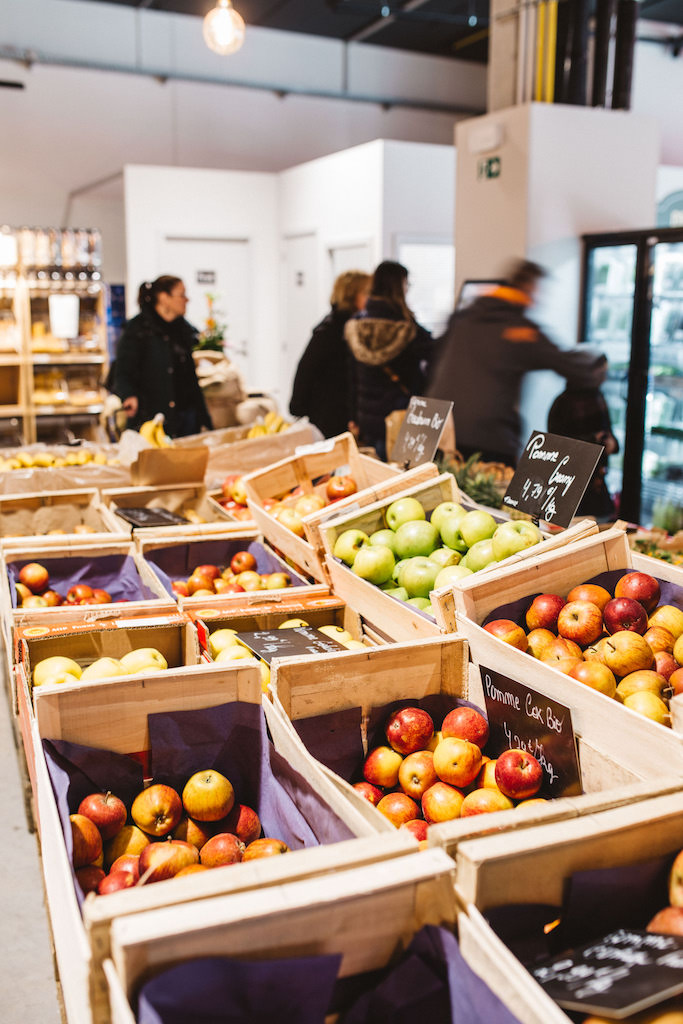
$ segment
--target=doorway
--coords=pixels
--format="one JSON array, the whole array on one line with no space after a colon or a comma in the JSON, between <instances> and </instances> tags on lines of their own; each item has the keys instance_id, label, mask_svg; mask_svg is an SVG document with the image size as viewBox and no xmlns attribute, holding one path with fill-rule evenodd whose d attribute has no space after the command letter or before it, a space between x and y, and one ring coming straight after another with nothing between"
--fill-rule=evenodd
<instances>
[{"instance_id":1,"label":"doorway","mask_svg":"<svg viewBox=\"0 0 683 1024\"><path fill-rule=\"evenodd\" d=\"M299 360L310 339L313 328L325 313L320 306L317 277L317 238L315 233L286 237L283 240L283 272L282 285L283 333L278 401L283 413L287 412L291 395L293 382Z\"/></svg>"}]
</instances>

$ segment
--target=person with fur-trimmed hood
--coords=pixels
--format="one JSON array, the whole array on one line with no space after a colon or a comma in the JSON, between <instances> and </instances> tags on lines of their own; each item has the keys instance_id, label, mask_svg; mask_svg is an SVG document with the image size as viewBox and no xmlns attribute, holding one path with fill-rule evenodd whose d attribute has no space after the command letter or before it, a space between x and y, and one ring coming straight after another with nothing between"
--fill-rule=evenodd
<instances>
[{"instance_id":1,"label":"person with fur-trimmed hood","mask_svg":"<svg viewBox=\"0 0 683 1024\"><path fill-rule=\"evenodd\" d=\"M427 383L429 366L435 350L431 334L417 323L406 303L408 272L404 266L394 261L382 261L374 272L370 293L365 308L348 321L345 328L345 337L353 357L352 367L353 421L357 425L359 445L374 447L381 458L386 458L385 419L392 411L406 408L412 395L423 395Z\"/></svg>"}]
</instances>

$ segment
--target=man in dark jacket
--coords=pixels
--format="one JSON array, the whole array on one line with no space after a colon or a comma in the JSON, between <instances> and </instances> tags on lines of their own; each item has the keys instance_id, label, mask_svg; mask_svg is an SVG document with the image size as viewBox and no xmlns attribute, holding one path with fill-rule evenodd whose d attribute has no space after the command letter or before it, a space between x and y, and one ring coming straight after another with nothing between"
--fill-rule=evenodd
<instances>
[{"instance_id":1,"label":"man in dark jacket","mask_svg":"<svg viewBox=\"0 0 683 1024\"><path fill-rule=\"evenodd\" d=\"M438 342L440 353L427 393L431 397L453 401L456 446L464 457L480 451L484 460L516 466L521 438L520 396L523 378L528 371L551 369L577 386L598 387L605 375L605 359L589 349L562 350L553 343L526 314L533 301L537 285L545 273L539 265L528 261L520 261L514 266L506 284L479 298L467 308L452 315L445 334Z\"/></svg>"}]
</instances>

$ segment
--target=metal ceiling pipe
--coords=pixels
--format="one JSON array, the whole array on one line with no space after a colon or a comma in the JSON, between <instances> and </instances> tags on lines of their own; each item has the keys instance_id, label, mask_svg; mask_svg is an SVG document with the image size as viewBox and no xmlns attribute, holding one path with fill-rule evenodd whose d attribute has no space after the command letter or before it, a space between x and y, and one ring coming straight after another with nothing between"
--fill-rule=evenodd
<instances>
[{"instance_id":1,"label":"metal ceiling pipe","mask_svg":"<svg viewBox=\"0 0 683 1024\"><path fill-rule=\"evenodd\" d=\"M571 24L571 39L570 62L567 96L567 103L575 105L585 106L587 98L587 64L589 13L589 0L569 0Z\"/></svg>"},{"instance_id":2,"label":"metal ceiling pipe","mask_svg":"<svg viewBox=\"0 0 683 1024\"><path fill-rule=\"evenodd\" d=\"M636 27L638 16L638 7L637 0L619 0L617 11L612 105L613 109L630 110L634 53L636 37Z\"/></svg>"},{"instance_id":3,"label":"metal ceiling pipe","mask_svg":"<svg viewBox=\"0 0 683 1024\"><path fill-rule=\"evenodd\" d=\"M595 107L605 107L606 101L609 57L612 18L615 10L615 0L596 0L596 12L594 46L594 59L591 104Z\"/></svg>"}]
</instances>

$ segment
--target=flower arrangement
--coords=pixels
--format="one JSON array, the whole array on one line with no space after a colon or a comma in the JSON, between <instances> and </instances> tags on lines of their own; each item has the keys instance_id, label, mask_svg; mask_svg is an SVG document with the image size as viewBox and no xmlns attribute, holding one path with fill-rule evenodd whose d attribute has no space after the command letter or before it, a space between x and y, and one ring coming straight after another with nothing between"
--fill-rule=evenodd
<instances>
[{"instance_id":1,"label":"flower arrangement","mask_svg":"<svg viewBox=\"0 0 683 1024\"><path fill-rule=\"evenodd\" d=\"M218 319L221 315L221 311L217 309L215 303L218 298L217 294L206 293L208 311L204 328L201 332L197 344L193 347L197 350L209 350L222 352L225 339L227 325L223 323Z\"/></svg>"}]
</instances>

